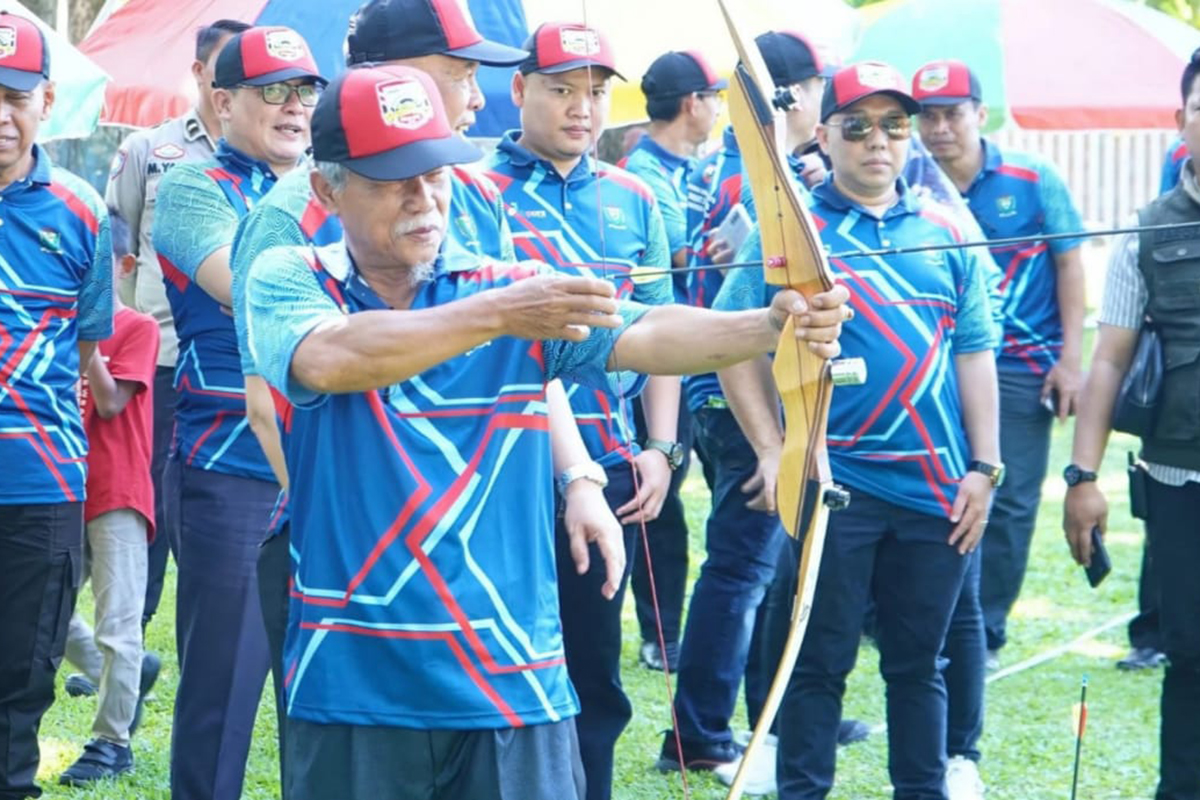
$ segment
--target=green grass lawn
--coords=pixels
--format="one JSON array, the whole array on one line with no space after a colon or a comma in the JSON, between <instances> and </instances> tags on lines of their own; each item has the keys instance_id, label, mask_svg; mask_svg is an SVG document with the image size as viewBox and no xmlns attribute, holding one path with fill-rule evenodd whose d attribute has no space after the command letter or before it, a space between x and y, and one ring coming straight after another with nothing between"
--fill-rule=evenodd
<instances>
[{"instance_id":1,"label":"green grass lawn","mask_svg":"<svg viewBox=\"0 0 1200 800\"><path fill-rule=\"evenodd\" d=\"M1069 797L1073 751L1072 710L1083 674L1089 677L1089 718L1078 797L1082 800L1129 800L1153 797L1157 763L1157 727L1160 674L1121 674L1112 664L1128 648L1123 624L1047 662L990 684L981 769L991 800L1065 800ZM1129 519L1123 455L1134 443L1119 436L1112 441L1101 479L1111 503L1109 544L1115 571L1099 590L1091 590L1069 557L1060 529L1063 486L1057 474L1069 459L1070 425L1058 428L1026 585L1009 627L1010 642L1001 662L1006 667L1075 640L1083 633L1136 608L1136 586L1142 543L1141 524ZM59 699L43 721L41 778L49 798L167 800L172 699L177 681L173 636L173 572L161 611L149 630L149 647L163 655L164 671L135 742L136 775L92 790L64 790L55 785L58 774L74 760L89 735L95 700L67 698L60 688ZM678 774L663 777L653 769L663 730L671 725L663 677L637 666L639 638L630 600L625 610L624 677L636 714L618 746L614 797L618 800L659 800L684 797ZM831 797L840 800L889 798L885 737L880 735L841 751L837 785ZM278 797L274 719L268 699L264 694L243 797L255 800ZM846 713L874 724L884 721L882 686L873 649L864 648L847 692ZM692 573L703 559L703 522L709 497L697 470L685 486L692 534ZM706 774L689 775L692 798L714 800L725 797L724 787ZM90 614L91 600L86 590L80 604ZM744 728L744 716L734 725Z\"/></svg>"}]
</instances>

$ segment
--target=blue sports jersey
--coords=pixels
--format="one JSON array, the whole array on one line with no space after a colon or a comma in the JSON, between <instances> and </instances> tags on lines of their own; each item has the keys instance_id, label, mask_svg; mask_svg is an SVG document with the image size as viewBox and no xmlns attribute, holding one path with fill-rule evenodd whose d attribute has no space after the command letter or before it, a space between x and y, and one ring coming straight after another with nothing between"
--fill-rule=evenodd
<instances>
[{"instance_id":1,"label":"blue sports jersey","mask_svg":"<svg viewBox=\"0 0 1200 800\"><path fill-rule=\"evenodd\" d=\"M740 151L731 125L724 132L721 148L698 162L689 177L687 191L687 222L689 233L689 267L702 267L712 264L708 254L711 234L718 229L732 209L741 202L743 176ZM715 372L683 377L683 387L688 408L693 411L710 403L722 404L724 397ZM688 281L688 303L700 307L711 307L725 275L720 269L705 269L685 274Z\"/></svg>"},{"instance_id":2,"label":"blue sports jersey","mask_svg":"<svg viewBox=\"0 0 1200 800\"><path fill-rule=\"evenodd\" d=\"M48 504L85 500L87 444L76 395L80 372L78 341L98 341L111 336L113 323L111 245L107 212L97 193L83 180L53 165L43 148L33 145L34 164L28 176L0 190L0 460L5 466L0 486L0 505Z\"/></svg>"},{"instance_id":3,"label":"blue sports jersey","mask_svg":"<svg viewBox=\"0 0 1200 800\"><path fill-rule=\"evenodd\" d=\"M827 431L830 462L835 481L909 509L944 518L948 516L971 453L965 435L953 356L993 348L995 341L983 269L971 249L832 261L831 267L838 281L848 287L856 318L844 326L840 340L844 357L861 357L867 362L867 384L834 390ZM900 201L879 218L845 198L828 179L814 190L809 205L824 245L833 252L963 241L941 207L912 195L900 180ZM729 273L713 307L727 311L767 306L776 289L766 285L761 269L739 269ZM743 249L752 259L762 259L757 230Z\"/></svg>"},{"instance_id":4,"label":"blue sports jersey","mask_svg":"<svg viewBox=\"0 0 1200 800\"><path fill-rule=\"evenodd\" d=\"M618 296L650 305L670 303L673 297L669 273L670 259L663 225L653 194L641 180L614 166L602 163L594 173L592 159L585 157L564 180L554 167L515 142L516 132L506 135L489 161L489 175L501 190L513 230L514 243L519 257L544 261L567 273L603 278L616 284ZM613 391L567 384L566 389L590 457L608 467L637 453L629 394L624 394L625 406L620 405L621 396ZM647 272L661 273L642 277Z\"/></svg>"},{"instance_id":5,"label":"blue sports jersey","mask_svg":"<svg viewBox=\"0 0 1200 800\"><path fill-rule=\"evenodd\" d=\"M250 334L263 376L293 404L281 422L291 486L291 545L295 566L285 661L288 715L320 723L396 726L425 729L501 728L554 722L578 712L564 663L556 583L551 455L544 382L558 376L603 384L611 345L621 333L598 330L582 344L501 337L382 390L321 396L295 382L290 372L295 349L316 326L386 305L356 272L342 244L319 249L276 248L261 256L249 276L246 302ZM412 311L446 304L536 273L537 266L482 262L473 270L447 271L440 262L434 278L417 291ZM621 310L630 325L645 309L626 303Z\"/></svg>"},{"instance_id":6,"label":"blue sports jersey","mask_svg":"<svg viewBox=\"0 0 1200 800\"><path fill-rule=\"evenodd\" d=\"M678 156L659 145L648 135L643 135L619 166L642 179L654 194L664 225L669 253L673 255L688 246L688 227L686 214L688 185L691 173L695 165L695 159ZM675 302L688 303L688 286L687 273L678 273L673 276Z\"/></svg>"},{"instance_id":7,"label":"blue sports jersey","mask_svg":"<svg viewBox=\"0 0 1200 800\"><path fill-rule=\"evenodd\" d=\"M1002 273L999 290L1003 306L1004 332L997 364L998 371L1043 374L1049 371L1061 356L1062 331L1057 294L1057 271L1053 257L1081 246L1080 238L991 247L991 252ZM964 195L972 212L988 239L1081 231L1083 225L1063 180L1049 163L1030 155L1001 151L994 143L984 141L984 166Z\"/></svg>"},{"instance_id":8,"label":"blue sports jersey","mask_svg":"<svg viewBox=\"0 0 1200 800\"><path fill-rule=\"evenodd\" d=\"M245 407L244 382L232 314L194 281L198 268L215 251L232 244L239 222L278 180L269 165L246 156L221 140L212 161L177 165L162 179L158 193L153 236L179 340L179 355L174 379L177 392L175 442L182 463L200 469L274 482L274 475L249 425Z\"/></svg>"},{"instance_id":9,"label":"blue sports jersey","mask_svg":"<svg viewBox=\"0 0 1200 800\"><path fill-rule=\"evenodd\" d=\"M1162 166L1160 182L1160 194L1164 194L1172 190L1179 182L1182 168L1189 155L1187 147L1181 137L1176 137L1169 146Z\"/></svg>"}]
</instances>

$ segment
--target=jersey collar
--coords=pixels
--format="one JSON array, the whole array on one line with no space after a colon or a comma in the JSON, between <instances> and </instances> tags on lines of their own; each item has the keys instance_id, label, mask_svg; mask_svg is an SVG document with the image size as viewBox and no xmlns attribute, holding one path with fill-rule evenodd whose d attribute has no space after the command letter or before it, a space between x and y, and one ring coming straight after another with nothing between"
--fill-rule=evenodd
<instances>
[{"instance_id":1,"label":"jersey collar","mask_svg":"<svg viewBox=\"0 0 1200 800\"><path fill-rule=\"evenodd\" d=\"M566 177L562 179L554 165L538 156L528 149L516 142L522 131L513 130L505 133L497 148L514 166L525 168L539 167L548 174L559 178L568 184L572 184L589 180L593 177L592 163L590 154L585 154Z\"/></svg>"},{"instance_id":2,"label":"jersey collar","mask_svg":"<svg viewBox=\"0 0 1200 800\"><path fill-rule=\"evenodd\" d=\"M823 182L815 187L811 192L819 201L841 213L845 213L853 210L872 218L877 218L874 213L843 195L836 187L833 181L833 174L829 173ZM910 191L904 177L899 177L896 182L897 200L884 214L882 220L918 212L918 198Z\"/></svg>"}]
</instances>

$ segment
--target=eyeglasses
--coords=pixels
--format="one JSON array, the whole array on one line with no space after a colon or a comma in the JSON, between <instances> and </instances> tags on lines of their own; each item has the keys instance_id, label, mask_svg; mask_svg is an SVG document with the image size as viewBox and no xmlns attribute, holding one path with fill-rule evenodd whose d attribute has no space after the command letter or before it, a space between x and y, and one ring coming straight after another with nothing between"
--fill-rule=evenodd
<instances>
[{"instance_id":1,"label":"eyeglasses","mask_svg":"<svg viewBox=\"0 0 1200 800\"><path fill-rule=\"evenodd\" d=\"M911 121L909 117L897 115L887 116L877 120L873 120L864 115L846 116L841 122L828 122L828 126L840 128L843 140L849 142L860 142L866 140L878 127L886 134L889 139L899 141L911 138Z\"/></svg>"},{"instance_id":2,"label":"eyeglasses","mask_svg":"<svg viewBox=\"0 0 1200 800\"><path fill-rule=\"evenodd\" d=\"M303 107L313 107L317 104L322 90L315 84L303 84L295 86L287 83L273 83L259 86L248 86L244 88L258 89L264 102L271 105L285 105L294 93Z\"/></svg>"},{"instance_id":3,"label":"eyeglasses","mask_svg":"<svg viewBox=\"0 0 1200 800\"><path fill-rule=\"evenodd\" d=\"M723 103L724 99L723 93L719 91L698 91L694 93L697 98L703 100L707 100L711 99L715 100L719 103Z\"/></svg>"}]
</instances>

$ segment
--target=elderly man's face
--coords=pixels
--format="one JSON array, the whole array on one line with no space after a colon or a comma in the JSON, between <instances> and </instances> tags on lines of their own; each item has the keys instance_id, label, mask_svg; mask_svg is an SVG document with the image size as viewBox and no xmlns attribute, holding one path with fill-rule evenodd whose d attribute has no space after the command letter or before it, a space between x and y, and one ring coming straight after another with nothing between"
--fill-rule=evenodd
<instances>
[{"instance_id":1,"label":"elderly man's face","mask_svg":"<svg viewBox=\"0 0 1200 800\"><path fill-rule=\"evenodd\" d=\"M54 99L54 88L52 83L44 82L30 91L21 91L0 85L0 186L24 176L28 166L41 122L48 118Z\"/></svg>"},{"instance_id":2,"label":"elderly man's face","mask_svg":"<svg viewBox=\"0 0 1200 800\"><path fill-rule=\"evenodd\" d=\"M433 263L436 259L445 236L451 192L451 169L443 167L413 178L395 181L375 181L350 172L345 187L333 193L331 210L339 215L356 260L373 265L394 264L402 268L413 269ZM331 206L324 194L319 193L323 202Z\"/></svg>"}]
</instances>

